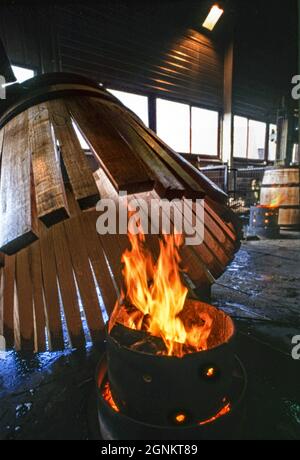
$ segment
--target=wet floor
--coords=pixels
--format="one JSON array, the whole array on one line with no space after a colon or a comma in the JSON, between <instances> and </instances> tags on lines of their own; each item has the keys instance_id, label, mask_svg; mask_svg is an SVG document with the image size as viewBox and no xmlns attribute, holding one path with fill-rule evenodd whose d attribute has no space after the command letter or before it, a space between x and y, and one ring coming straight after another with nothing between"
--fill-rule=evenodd
<instances>
[{"instance_id":1,"label":"wet floor","mask_svg":"<svg viewBox=\"0 0 300 460\"><path fill-rule=\"evenodd\" d=\"M242 435L242 439L300 439L300 360L296 361L292 357L292 338L300 333L300 235L291 233L284 235L281 240L265 240L244 242L234 261L213 288L212 302L234 317L238 329L237 344L237 351L247 370L249 380L246 401L246 416ZM94 389L94 375L96 364L104 350L89 348L85 351L70 351L62 353L45 353L34 356L26 356L11 352L6 355L5 359L0 359L0 439L91 439L91 425L88 418L88 408Z\"/></svg>"}]
</instances>

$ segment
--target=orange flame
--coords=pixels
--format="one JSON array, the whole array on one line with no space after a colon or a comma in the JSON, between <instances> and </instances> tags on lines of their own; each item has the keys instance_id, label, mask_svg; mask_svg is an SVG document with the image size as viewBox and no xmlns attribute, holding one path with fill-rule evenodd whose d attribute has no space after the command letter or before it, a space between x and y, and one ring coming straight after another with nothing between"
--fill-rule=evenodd
<instances>
[{"instance_id":1,"label":"orange flame","mask_svg":"<svg viewBox=\"0 0 300 460\"><path fill-rule=\"evenodd\" d=\"M287 199L284 193L280 192L276 197L272 198L270 203L268 204L262 204L257 207L266 208L267 208L271 209L280 207L286 200Z\"/></svg>"},{"instance_id":2,"label":"orange flame","mask_svg":"<svg viewBox=\"0 0 300 460\"><path fill-rule=\"evenodd\" d=\"M141 230L137 235L128 234L131 245L131 249L124 252L121 259L124 265L123 274L126 289L118 302L118 308L124 303L135 307L134 313L129 312L121 314L121 322L130 329L145 330L151 335L162 338L167 350L166 354L181 357L186 353L200 351L207 349L207 340L211 332L212 320L207 313L199 313L199 318L190 318L186 321L182 314L188 291L181 279L179 266L180 262L179 248L184 240L180 234L164 235L160 243L160 253L156 264L151 253L145 248L145 237Z\"/></svg>"},{"instance_id":3,"label":"orange flame","mask_svg":"<svg viewBox=\"0 0 300 460\"><path fill-rule=\"evenodd\" d=\"M111 407L115 412L120 412L120 410L116 403L115 402L112 395L109 383L107 380L102 390L102 395L105 400Z\"/></svg>"},{"instance_id":4,"label":"orange flame","mask_svg":"<svg viewBox=\"0 0 300 460\"><path fill-rule=\"evenodd\" d=\"M221 417L226 415L226 414L230 413L231 409L231 407L230 403L228 403L214 416L204 421L200 422L199 423L200 427L201 426L211 423L215 421Z\"/></svg>"}]
</instances>

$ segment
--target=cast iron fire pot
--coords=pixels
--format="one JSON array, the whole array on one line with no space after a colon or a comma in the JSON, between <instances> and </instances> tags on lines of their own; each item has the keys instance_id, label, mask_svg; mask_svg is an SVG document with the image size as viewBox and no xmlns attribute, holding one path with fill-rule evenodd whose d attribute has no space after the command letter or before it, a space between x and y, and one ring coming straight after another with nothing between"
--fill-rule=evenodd
<instances>
[{"instance_id":1,"label":"cast iron fire pot","mask_svg":"<svg viewBox=\"0 0 300 460\"><path fill-rule=\"evenodd\" d=\"M98 413L102 439L113 440L129 440L146 439L165 440L238 439L244 412L243 400L246 387L246 373L240 361L235 355L235 327L230 317L214 307L200 302L194 302L193 306L209 314L213 319L213 327L207 343L207 350L187 354L182 357L168 356L143 351L136 345L140 338L138 332L117 324L107 335L107 351L97 371Z\"/></svg>"},{"instance_id":2,"label":"cast iron fire pot","mask_svg":"<svg viewBox=\"0 0 300 460\"><path fill-rule=\"evenodd\" d=\"M249 226L250 232L254 233L258 236L266 238L278 238L280 235L280 226L278 225L279 213L279 208L275 208L264 206L252 206L250 209L250 220Z\"/></svg>"}]
</instances>

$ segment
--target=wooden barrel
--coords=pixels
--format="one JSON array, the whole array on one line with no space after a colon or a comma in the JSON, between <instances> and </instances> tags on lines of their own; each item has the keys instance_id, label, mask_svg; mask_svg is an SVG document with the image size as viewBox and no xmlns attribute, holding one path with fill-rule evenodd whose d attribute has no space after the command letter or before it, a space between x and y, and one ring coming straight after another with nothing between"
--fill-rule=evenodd
<instances>
[{"instance_id":1,"label":"wooden barrel","mask_svg":"<svg viewBox=\"0 0 300 460\"><path fill-rule=\"evenodd\" d=\"M0 120L0 332L5 338L7 347L30 351L58 350L64 348L68 337L71 345L77 347L84 346L89 336L94 343L102 339L105 319L111 312L122 286L121 257L128 244L127 235L117 234L99 235L95 228L99 213L94 207L98 200L110 198L117 207L125 206L123 197L119 199L118 191L127 191L130 196L143 199L148 204L150 199L179 200L181 204L184 198L204 198L203 214L197 216L195 204L190 201L191 227L198 226L203 229L204 242L182 247L182 264L187 270L187 275L202 297L231 261L240 244L240 226L235 215L226 205L227 196L198 170L166 145L117 99L96 83L80 76L61 73L36 77L20 86L15 100L8 100L9 106ZM90 167L76 134L76 126L86 141L99 169L95 173ZM150 250L155 254L159 246L158 235L146 235ZM81 308L87 321L82 321Z\"/></svg>"},{"instance_id":2,"label":"wooden barrel","mask_svg":"<svg viewBox=\"0 0 300 460\"><path fill-rule=\"evenodd\" d=\"M300 229L300 194L299 190L300 186L300 168L283 168L281 169L272 169L265 171L262 183L260 203L264 206L279 207L279 225L282 227L292 229Z\"/></svg>"}]
</instances>

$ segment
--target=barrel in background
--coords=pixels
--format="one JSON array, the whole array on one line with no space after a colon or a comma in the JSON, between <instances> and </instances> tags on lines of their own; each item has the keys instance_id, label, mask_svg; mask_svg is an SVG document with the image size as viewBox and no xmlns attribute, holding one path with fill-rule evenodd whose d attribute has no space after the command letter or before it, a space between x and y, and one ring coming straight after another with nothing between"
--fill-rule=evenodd
<instances>
[{"instance_id":1,"label":"barrel in background","mask_svg":"<svg viewBox=\"0 0 300 460\"><path fill-rule=\"evenodd\" d=\"M300 168L283 168L281 169L272 169L266 170L262 181L260 201L261 205L273 208L279 207L279 218L278 223L280 227L291 229L300 229L300 177Z\"/></svg>"}]
</instances>

